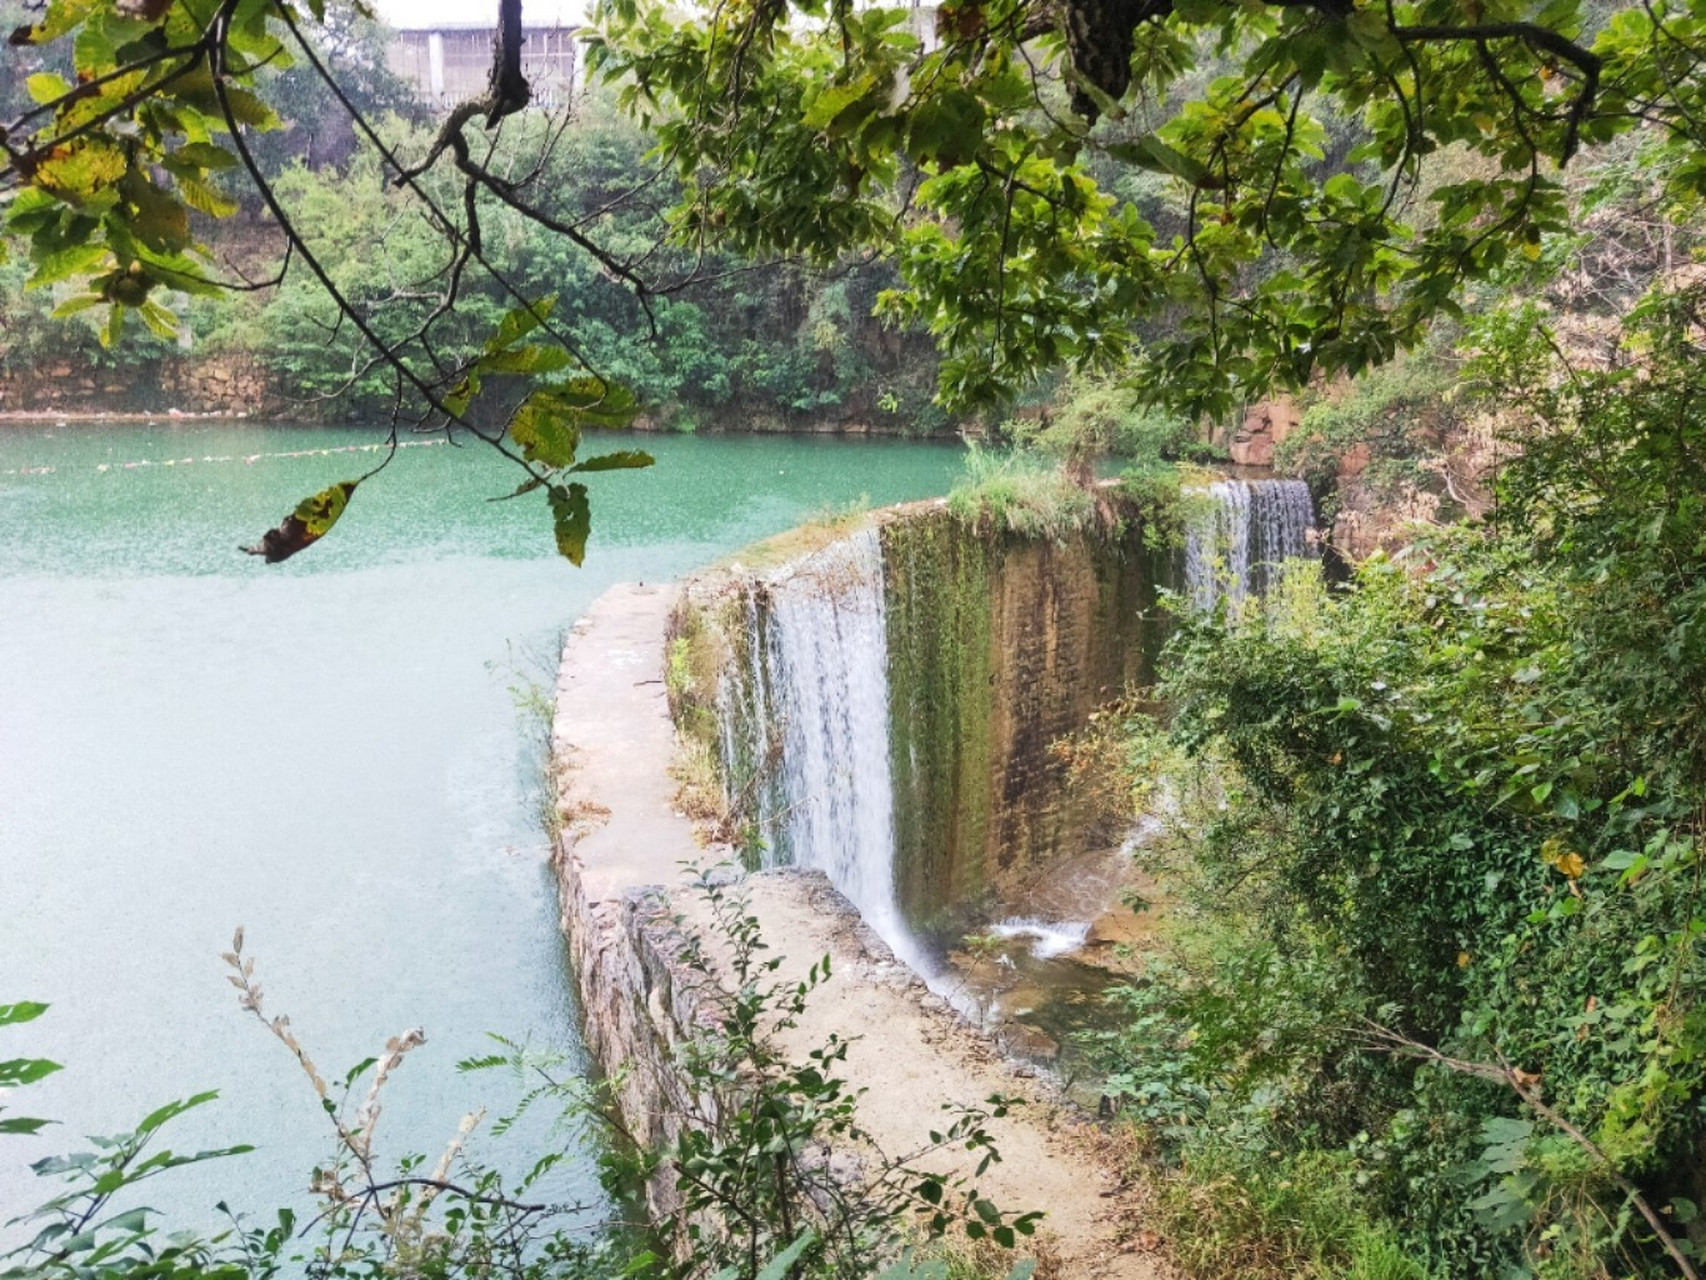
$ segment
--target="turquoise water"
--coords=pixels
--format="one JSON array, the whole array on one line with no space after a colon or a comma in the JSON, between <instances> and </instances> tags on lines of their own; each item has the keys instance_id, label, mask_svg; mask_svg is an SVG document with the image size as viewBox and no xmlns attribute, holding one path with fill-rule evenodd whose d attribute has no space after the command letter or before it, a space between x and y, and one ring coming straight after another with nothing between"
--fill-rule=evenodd
<instances>
[{"instance_id":1,"label":"turquoise water","mask_svg":"<svg viewBox=\"0 0 1706 1280\"><path fill-rule=\"evenodd\" d=\"M582 570L556 558L542 494L491 504L517 482L512 466L479 445L412 447L359 492L333 535L288 563L270 567L237 553L308 493L367 469L373 454L323 452L371 443L372 434L278 426L189 423L169 426L0 427L0 1000L43 999L55 1006L39 1023L0 1033L0 1057L49 1055L68 1069L11 1100L17 1112L63 1119L45 1138L0 1144L0 1222L46 1197L23 1162L129 1126L159 1102L212 1088L223 1096L173 1129L174 1150L251 1141L257 1153L190 1171L149 1198L194 1218L220 1199L262 1213L292 1197L330 1147L325 1120L295 1062L238 1006L218 956L241 923L272 1013L285 1013L328 1077L379 1051L387 1036L421 1025L428 1040L395 1075L377 1145L391 1155L441 1149L465 1111L512 1100L509 1081L456 1073L457 1060L490 1051L489 1030L582 1057L537 808L538 729L516 711L511 689L551 678L560 633L612 582L667 579L814 514L865 498L877 504L943 493L960 467L957 447L805 438L610 437L598 443L655 452L654 470L591 476L595 532ZM556 1194L595 1198L588 1159L580 1158ZM477 1148L506 1164L503 1145Z\"/></svg>"}]
</instances>

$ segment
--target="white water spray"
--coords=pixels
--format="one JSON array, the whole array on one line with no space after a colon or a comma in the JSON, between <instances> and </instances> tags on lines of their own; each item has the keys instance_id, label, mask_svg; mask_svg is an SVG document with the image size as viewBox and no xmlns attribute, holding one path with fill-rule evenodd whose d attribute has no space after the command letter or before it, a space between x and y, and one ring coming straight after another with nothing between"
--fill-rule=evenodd
<instances>
[{"instance_id":1,"label":"white water spray","mask_svg":"<svg viewBox=\"0 0 1706 1280\"><path fill-rule=\"evenodd\" d=\"M995 937L1003 939L1029 939L1031 953L1035 958L1044 960L1058 958L1080 950L1087 942L1091 926L1089 921L1069 921L1051 922L1032 917L1010 917L991 926L989 932Z\"/></svg>"},{"instance_id":2,"label":"white water spray","mask_svg":"<svg viewBox=\"0 0 1706 1280\"><path fill-rule=\"evenodd\" d=\"M765 820L769 862L786 859L799 866L823 871L905 964L921 974L929 973L928 955L906 924L894 892L895 829L890 747L886 614L881 544L875 527L849 535L794 563L770 579L766 645L769 704L760 713L775 716L782 726L780 809Z\"/></svg>"},{"instance_id":3,"label":"white water spray","mask_svg":"<svg viewBox=\"0 0 1706 1280\"><path fill-rule=\"evenodd\" d=\"M1222 597L1235 606L1251 596L1261 597L1278 582L1285 560L1313 556L1308 537L1315 518L1308 486L1302 481L1269 479L1254 481L1224 480L1208 486L1211 509L1189 530L1185 555L1185 588L1197 609L1210 609Z\"/></svg>"}]
</instances>

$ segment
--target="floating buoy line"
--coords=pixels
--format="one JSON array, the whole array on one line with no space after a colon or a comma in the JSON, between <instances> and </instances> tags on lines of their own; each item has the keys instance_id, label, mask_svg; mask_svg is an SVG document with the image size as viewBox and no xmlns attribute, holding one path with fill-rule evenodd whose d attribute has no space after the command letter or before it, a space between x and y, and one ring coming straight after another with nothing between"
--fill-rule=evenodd
<instances>
[{"instance_id":1,"label":"floating buoy line","mask_svg":"<svg viewBox=\"0 0 1706 1280\"><path fill-rule=\"evenodd\" d=\"M96 472L120 471L154 467L171 467L203 464L236 463L252 464L262 461L389 451L393 446L388 442L242 455L215 455L160 459L146 459L124 462L98 463L89 468ZM0 470L0 476L27 476L51 474L64 470L82 470L84 468L39 467L20 467ZM443 439L398 442L395 447L399 449L440 446L450 442Z\"/></svg>"}]
</instances>

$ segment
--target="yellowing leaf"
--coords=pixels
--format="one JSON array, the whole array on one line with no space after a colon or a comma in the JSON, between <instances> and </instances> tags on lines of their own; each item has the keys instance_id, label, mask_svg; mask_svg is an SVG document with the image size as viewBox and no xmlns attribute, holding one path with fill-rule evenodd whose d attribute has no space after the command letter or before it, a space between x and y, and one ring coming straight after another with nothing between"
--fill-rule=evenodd
<instances>
[{"instance_id":1,"label":"yellowing leaf","mask_svg":"<svg viewBox=\"0 0 1706 1280\"><path fill-rule=\"evenodd\" d=\"M210 184L193 178L179 177L177 181L178 190L185 204L209 216L224 217L236 212L239 206Z\"/></svg>"},{"instance_id":2,"label":"yellowing leaf","mask_svg":"<svg viewBox=\"0 0 1706 1280\"><path fill-rule=\"evenodd\" d=\"M1561 874L1572 880L1579 879L1585 872L1585 861L1581 855L1570 848L1561 837L1553 836L1544 841L1540 850L1542 860Z\"/></svg>"},{"instance_id":3,"label":"yellowing leaf","mask_svg":"<svg viewBox=\"0 0 1706 1280\"><path fill-rule=\"evenodd\" d=\"M68 200L79 201L120 180L128 170L129 163L124 151L114 144L103 139L89 138L58 149L39 166L34 177L39 185Z\"/></svg>"},{"instance_id":4,"label":"yellowing leaf","mask_svg":"<svg viewBox=\"0 0 1706 1280\"><path fill-rule=\"evenodd\" d=\"M50 103L70 92L72 87L63 77L51 72L40 72L27 77L25 83L27 92L33 101L39 104Z\"/></svg>"},{"instance_id":5,"label":"yellowing leaf","mask_svg":"<svg viewBox=\"0 0 1706 1280\"><path fill-rule=\"evenodd\" d=\"M548 390L535 390L517 409L510 423L510 435L527 461L538 462L553 468L569 466L574 462L579 440L579 428L572 419L572 410L559 396Z\"/></svg>"},{"instance_id":6,"label":"yellowing leaf","mask_svg":"<svg viewBox=\"0 0 1706 1280\"><path fill-rule=\"evenodd\" d=\"M277 563L290 557L314 543L332 527L343 513L359 481L346 481L331 486L299 502L295 509L275 528L267 531L257 545L238 548L248 554L263 556L267 563Z\"/></svg>"}]
</instances>

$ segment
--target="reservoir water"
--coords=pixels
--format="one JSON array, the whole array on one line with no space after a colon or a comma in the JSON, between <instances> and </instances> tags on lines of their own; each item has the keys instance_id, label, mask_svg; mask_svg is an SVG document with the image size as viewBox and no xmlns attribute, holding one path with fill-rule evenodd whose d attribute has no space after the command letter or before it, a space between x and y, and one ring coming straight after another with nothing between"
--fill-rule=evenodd
<instances>
[{"instance_id":1,"label":"reservoir water","mask_svg":"<svg viewBox=\"0 0 1706 1280\"><path fill-rule=\"evenodd\" d=\"M0 1139L0 1223L47 1197L25 1166L39 1155L81 1148L80 1135L124 1130L157 1104L207 1088L222 1096L169 1131L173 1150L250 1141L256 1153L187 1171L148 1200L204 1223L217 1200L262 1213L294 1198L330 1147L324 1118L293 1061L237 1004L218 957L241 923L272 1013L286 1013L328 1077L379 1051L387 1036L421 1025L428 1037L393 1079L378 1146L392 1154L439 1151L464 1112L514 1100L509 1080L457 1074L456 1061L490 1051L489 1031L579 1055L575 1016L536 807L540 738L515 707L511 689L549 680L560 633L612 582L665 579L821 512L861 500L882 504L945 492L960 464L958 448L902 442L797 438L608 437L595 443L653 451L654 470L593 476L594 533L584 569L556 558L542 494L492 504L517 483L513 467L477 444L415 446L363 488L326 542L277 567L237 553L307 494L369 468L371 433L253 424L186 423L154 426L0 426L0 1000L51 1001L41 1021L0 1032L0 1057L51 1056L67 1069L8 1101L14 1112L62 1120L39 1139ZM596 1198L589 1160L580 1160L558 1193Z\"/></svg>"}]
</instances>

